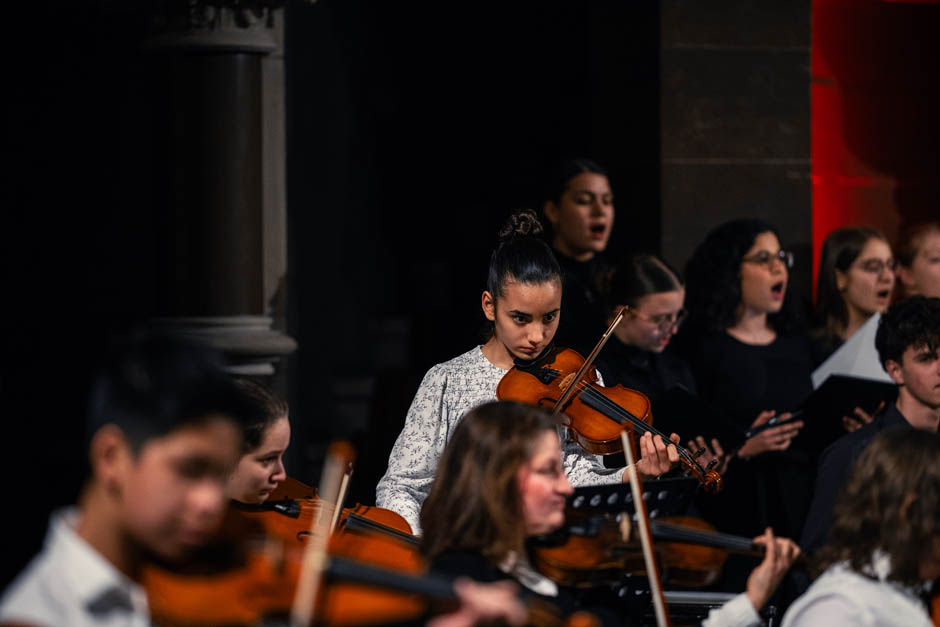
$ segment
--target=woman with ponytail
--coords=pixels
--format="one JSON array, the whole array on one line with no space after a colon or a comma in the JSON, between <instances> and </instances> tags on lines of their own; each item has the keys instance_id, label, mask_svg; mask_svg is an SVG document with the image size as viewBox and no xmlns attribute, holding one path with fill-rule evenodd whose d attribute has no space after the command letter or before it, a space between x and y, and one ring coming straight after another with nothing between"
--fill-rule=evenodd
<instances>
[{"instance_id":1,"label":"woman with ponytail","mask_svg":"<svg viewBox=\"0 0 940 627\"><path fill-rule=\"evenodd\" d=\"M486 286L481 298L482 311L492 327L486 342L449 361L433 366L424 377L408 412L403 429L391 451L387 472L376 487L377 506L397 511L408 521L415 533L420 533L419 518L421 507L428 494L440 456L456 425L467 411L485 402L496 400L497 385L517 359L530 360L541 354L552 342L560 321L562 294L561 269L548 246L540 237L542 227L533 211L525 210L513 214L500 231L498 244L491 256ZM574 486L622 481L622 469L605 469L599 457L584 453L574 441L563 441L564 472ZM641 440L643 458L637 463L640 472L657 475L668 470L670 454L675 462L675 451L656 444L648 437Z\"/></svg>"}]
</instances>

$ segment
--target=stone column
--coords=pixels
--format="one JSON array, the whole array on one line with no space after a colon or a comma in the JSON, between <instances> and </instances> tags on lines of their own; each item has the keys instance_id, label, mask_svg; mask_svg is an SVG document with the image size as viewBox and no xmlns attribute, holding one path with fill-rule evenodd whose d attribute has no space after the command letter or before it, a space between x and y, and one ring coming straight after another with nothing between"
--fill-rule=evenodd
<instances>
[{"instance_id":1,"label":"stone column","mask_svg":"<svg viewBox=\"0 0 940 627\"><path fill-rule=\"evenodd\" d=\"M152 53L164 88L165 122L161 155L165 156L165 209L162 238L162 303L165 315L159 322L205 340L226 352L240 374L273 375L273 363L297 347L285 333L286 220L283 43L283 11L262 1L249 10L231 2L198 1L180 4L166 3L159 30L145 44Z\"/></svg>"},{"instance_id":2,"label":"stone column","mask_svg":"<svg viewBox=\"0 0 940 627\"><path fill-rule=\"evenodd\" d=\"M735 217L753 217L765 220L778 228L783 244L798 254L792 278L796 292L809 294L811 264L810 121L810 0L792 0L697 2L690 0L664 0L660 4L661 30L661 137L662 249L669 261L682 267L710 229Z\"/></svg>"}]
</instances>

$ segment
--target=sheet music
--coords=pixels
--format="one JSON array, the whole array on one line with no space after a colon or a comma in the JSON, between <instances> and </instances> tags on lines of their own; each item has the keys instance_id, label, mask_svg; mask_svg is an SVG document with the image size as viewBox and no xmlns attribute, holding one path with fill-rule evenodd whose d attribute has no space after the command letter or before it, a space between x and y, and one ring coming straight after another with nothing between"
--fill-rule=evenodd
<instances>
[{"instance_id":1,"label":"sheet music","mask_svg":"<svg viewBox=\"0 0 940 627\"><path fill-rule=\"evenodd\" d=\"M814 389L818 389L830 375L835 374L890 383L894 383L880 363L875 345L875 337L881 313L875 313L870 319L821 365L812 374L812 378Z\"/></svg>"}]
</instances>

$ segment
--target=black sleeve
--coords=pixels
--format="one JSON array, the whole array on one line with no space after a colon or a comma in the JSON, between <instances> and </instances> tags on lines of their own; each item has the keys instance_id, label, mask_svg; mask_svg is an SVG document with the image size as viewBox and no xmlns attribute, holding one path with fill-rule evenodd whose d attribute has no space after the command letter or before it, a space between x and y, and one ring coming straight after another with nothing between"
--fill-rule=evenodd
<instances>
[{"instance_id":1,"label":"black sleeve","mask_svg":"<svg viewBox=\"0 0 940 627\"><path fill-rule=\"evenodd\" d=\"M854 451L856 447L853 438L843 438L832 445L822 454L818 467L813 498L802 532L799 544L804 552L810 554L819 549L826 541L831 524L834 504L841 492L850 468L854 461Z\"/></svg>"}]
</instances>

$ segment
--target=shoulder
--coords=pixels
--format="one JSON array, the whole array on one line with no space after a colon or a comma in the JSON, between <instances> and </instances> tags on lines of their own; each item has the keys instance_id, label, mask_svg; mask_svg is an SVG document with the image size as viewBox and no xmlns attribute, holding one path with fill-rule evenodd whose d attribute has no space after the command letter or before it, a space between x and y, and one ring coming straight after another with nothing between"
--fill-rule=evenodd
<instances>
[{"instance_id":1,"label":"shoulder","mask_svg":"<svg viewBox=\"0 0 940 627\"><path fill-rule=\"evenodd\" d=\"M907 594L890 584L877 581L860 575L841 565L834 565L822 574L804 594L790 608L784 618L784 626L794 626L825 624L831 627L839 625L879 625L884 624L929 625L929 620L921 602L914 595Z\"/></svg>"},{"instance_id":2,"label":"shoulder","mask_svg":"<svg viewBox=\"0 0 940 627\"><path fill-rule=\"evenodd\" d=\"M5 592L0 602L0 622L18 622L39 625L58 625L67 624L70 613L66 608L69 602L66 597L67 589L47 552L36 556ZM80 603L79 599L73 599L77 610Z\"/></svg>"}]
</instances>

